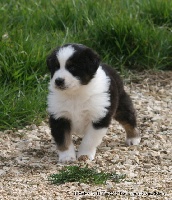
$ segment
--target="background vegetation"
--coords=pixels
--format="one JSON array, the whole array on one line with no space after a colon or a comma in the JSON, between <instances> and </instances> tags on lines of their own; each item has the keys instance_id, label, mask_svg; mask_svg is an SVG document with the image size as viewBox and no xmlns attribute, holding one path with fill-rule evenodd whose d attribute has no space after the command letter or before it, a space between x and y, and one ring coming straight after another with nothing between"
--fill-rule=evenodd
<instances>
[{"instance_id":1,"label":"background vegetation","mask_svg":"<svg viewBox=\"0 0 172 200\"><path fill-rule=\"evenodd\" d=\"M82 0L31 0L27 1L23 0L1 0L0 3L0 130L8 129L16 127L18 128L30 123L37 123L46 118L46 103L47 87L49 78L48 71L46 67L46 57L51 49L68 42L73 42L82 43L95 49L101 56L103 61L112 65L122 72L127 69L135 69L139 70L148 69L171 69L172 57L172 1L170 0Z\"/></svg>"}]
</instances>

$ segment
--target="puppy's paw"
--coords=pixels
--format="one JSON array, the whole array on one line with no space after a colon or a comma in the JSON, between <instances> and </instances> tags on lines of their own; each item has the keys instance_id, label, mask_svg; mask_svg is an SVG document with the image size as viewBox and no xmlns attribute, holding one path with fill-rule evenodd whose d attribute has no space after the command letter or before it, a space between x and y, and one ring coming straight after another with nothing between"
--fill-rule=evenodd
<instances>
[{"instance_id":1,"label":"puppy's paw","mask_svg":"<svg viewBox=\"0 0 172 200\"><path fill-rule=\"evenodd\" d=\"M138 145L140 143L141 139L140 137L136 137L132 138L127 138L126 140L126 144L129 146L134 145Z\"/></svg>"},{"instance_id":2,"label":"puppy's paw","mask_svg":"<svg viewBox=\"0 0 172 200\"><path fill-rule=\"evenodd\" d=\"M93 160L95 156L96 152L96 149L88 150L83 150L81 148L77 154L77 157L79 161L81 156L82 157L85 156L83 157L88 157L89 160Z\"/></svg>"},{"instance_id":3,"label":"puppy's paw","mask_svg":"<svg viewBox=\"0 0 172 200\"><path fill-rule=\"evenodd\" d=\"M59 156L59 162L63 163L67 162L71 162L76 161L76 156L74 157L70 156L62 157L64 156Z\"/></svg>"},{"instance_id":4,"label":"puppy's paw","mask_svg":"<svg viewBox=\"0 0 172 200\"><path fill-rule=\"evenodd\" d=\"M68 149L70 150L63 151L59 151L59 162L63 162L62 163L71 161L75 161L76 159L76 154L74 149Z\"/></svg>"}]
</instances>

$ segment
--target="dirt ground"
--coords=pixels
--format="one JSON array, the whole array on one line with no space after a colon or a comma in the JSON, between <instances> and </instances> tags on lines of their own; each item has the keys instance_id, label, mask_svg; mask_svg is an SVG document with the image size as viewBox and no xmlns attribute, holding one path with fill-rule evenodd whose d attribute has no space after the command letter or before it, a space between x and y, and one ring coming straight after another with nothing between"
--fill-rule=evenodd
<instances>
[{"instance_id":1,"label":"dirt ground","mask_svg":"<svg viewBox=\"0 0 172 200\"><path fill-rule=\"evenodd\" d=\"M91 199L157 199L168 200L172 198L172 104L172 72L148 72L133 74L129 78L124 80L126 90L132 98L137 111L138 121L138 126L140 130L142 138L140 145L127 147L124 142L125 140L125 133L121 126L115 121L113 121L106 136L97 151L95 160L91 161L77 161L69 165L78 165L85 166L87 163L89 167L96 167L97 169L111 172L115 171L119 174L126 174L126 179L119 183L114 183L108 180L106 185L93 185L80 183L76 182L72 183L66 183L62 185L53 185L48 182L48 176L53 173L57 173L64 165L57 162L57 154L55 145L51 140L50 130L48 126L44 121L40 126L32 125L17 131L13 131L7 130L0 133L0 200L24 200L46 200ZM80 141L75 135L73 139L77 147Z\"/></svg>"}]
</instances>

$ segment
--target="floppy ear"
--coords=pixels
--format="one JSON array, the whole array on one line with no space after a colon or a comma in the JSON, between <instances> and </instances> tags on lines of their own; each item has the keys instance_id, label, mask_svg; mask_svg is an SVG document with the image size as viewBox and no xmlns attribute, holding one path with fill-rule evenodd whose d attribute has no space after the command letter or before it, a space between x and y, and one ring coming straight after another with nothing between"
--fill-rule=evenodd
<instances>
[{"instance_id":1,"label":"floppy ear","mask_svg":"<svg viewBox=\"0 0 172 200\"><path fill-rule=\"evenodd\" d=\"M84 61L87 66L87 69L91 70L90 71L90 72L95 73L99 66L100 62L100 58L98 54L96 52L89 48L87 48L80 54L82 54L81 57L82 57Z\"/></svg>"},{"instance_id":2,"label":"floppy ear","mask_svg":"<svg viewBox=\"0 0 172 200\"><path fill-rule=\"evenodd\" d=\"M47 66L50 71L50 73L53 67L53 63L55 63L56 55L56 51L55 50L49 55L48 55L46 60Z\"/></svg>"},{"instance_id":3,"label":"floppy ear","mask_svg":"<svg viewBox=\"0 0 172 200\"><path fill-rule=\"evenodd\" d=\"M52 78L56 70L58 70L60 67L60 65L56 56L57 50L56 48L47 58L47 60L46 60L48 68L51 73L51 76Z\"/></svg>"}]
</instances>

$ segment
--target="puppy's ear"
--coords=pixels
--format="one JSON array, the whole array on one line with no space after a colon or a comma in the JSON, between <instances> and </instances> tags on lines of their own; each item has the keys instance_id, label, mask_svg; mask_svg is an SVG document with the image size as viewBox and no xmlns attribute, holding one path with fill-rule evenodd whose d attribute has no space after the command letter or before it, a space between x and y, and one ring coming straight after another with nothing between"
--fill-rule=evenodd
<instances>
[{"instance_id":1,"label":"puppy's ear","mask_svg":"<svg viewBox=\"0 0 172 200\"><path fill-rule=\"evenodd\" d=\"M89 48L87 48L83 51L83 55L85 62L86 60L87 67L88 67L95 72L99 66L100 62L100 57L96 52Z\"/></svg>"},{"instance_id":2,"label":"puppy's ear","mask_svg":"<svg viewBox=\"0 0 172 200\"><path fill-rule=\"evenodd\" d=\"M49 55L48 55L46 60L47 66L50 72L51 72L51 71L53 67L53 63L55 63L56 56L54 55L56 54L55 51L55 50Z\"/></svg>"}]
</instances>

